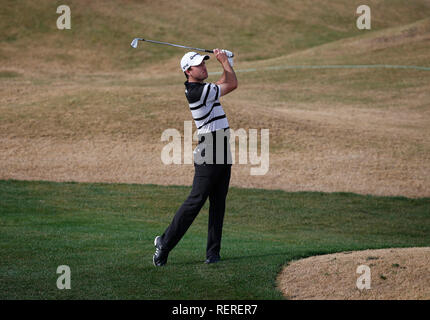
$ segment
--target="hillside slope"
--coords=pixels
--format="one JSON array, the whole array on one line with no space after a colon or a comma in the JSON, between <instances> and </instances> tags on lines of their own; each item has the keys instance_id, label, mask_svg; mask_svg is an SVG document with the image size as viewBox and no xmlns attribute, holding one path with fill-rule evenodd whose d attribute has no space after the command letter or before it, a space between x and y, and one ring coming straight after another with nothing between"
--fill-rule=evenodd
<instances>
[{"instance_id":1,"label":"hillside slope","mask_svg":"<svg viewBox=\"0 0 430 320\"><path fill-rule=\"evenodd\" d=\"M191 184L192 165L168 166L161 163L160 156L164 144L159 140L165 128L174 128L183 133L183 123L191 120L183 94L183 75L178 67L178 61L185 50L144 43L137 49L130 48L130 41L137 36L204 47L219 46L233 50L237 56L235 63L240 89L221 99L232 129L270 128L270 169L265 176L250 176L250 165L237 165L232 175L232 185L293 191L300 190L343 191L384 195L430 196L430 108L430 72L411 69L356 68L330 69L281 69L285 66L307 65L311 66L373 64L430 66L430 38L429 1L368 1L372 11L372 31L358 31L355 25L357 2L353 1L310 1L248 1L237 3L166 2L116 1L70 1L72 13L72 30L59 31L55 27L57 2L7 1L0 9L0 64L0 179L99 181L168 184ZM216 81L221 67L214 58L207 63L210 73L209 81Z\"/></svg>"},{"instance_id":2,"label":"hillside slope","mask_svg":"<svg viewBox=\"0 0 430 320\"><path fill-rule=\"evenodd\" d=\"M426 0L401 1L383 0L373 0L365 2L372 8L372 31L361 31L356 28L355 22L358 16L355 12L360 3L356 1L332 0L317 1L307 0L281 1L266 1L248 0L237 2L225 1L209 2L183 1L179 2L163 1L152 2L142 1L68 1L71 10L72 30L57 30L56 21L59 16L55 9L63 2L44 0L36 2L7 0L2 2L0 14L0 36L1 42L0 61L3 67L23 72L33 71L46 73L83 72L107 72L133 69L139 66L146 67L165 62L181 53L178 49L155 45L145 45L137 50L131 50L129 44L135 36L205 48L221 47L228 48L236 53L239 61L256 61L293 53L334 41L394 27L399 27L428 17L430 10L430 2Z\"/></svg>"}]
</instances>

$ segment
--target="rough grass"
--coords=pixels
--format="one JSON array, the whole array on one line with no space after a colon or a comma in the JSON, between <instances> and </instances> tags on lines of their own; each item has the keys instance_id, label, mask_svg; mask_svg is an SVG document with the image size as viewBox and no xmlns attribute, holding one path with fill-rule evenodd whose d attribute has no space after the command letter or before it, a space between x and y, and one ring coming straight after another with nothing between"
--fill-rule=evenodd
<instances>
[{"instance_id":1,"label":"rough grass","mask_svg":"<svg viewBox=\"0 0 430 320\"><path fill-rule=\"evenodd\" d=\"M15 67L46 74L66 71L70 73L130 70L140 67L144 68L173 59L177 61L178 49L154 45L144 45L144 50L131 50L129 44L134 36L206 48L218 47L233 48L240 61L257 61L301 51L338 40L363 35L355 26L356 8L361 4L356 1L333 0L321 2L317 5L311 0L299 0L284 2L277 1L265 2L250 0L233 3L224 0L213 3L201 3L188 0L173 4L167 1L152 3L137 1L126 1L119 7L116 1L96 1L83 5L80 1L72 0L68 3L72 13L72 29L63 31L56 30L56 8L63 2L45 0L36 2L10 0L5 2L0 12L1 18L0 38L4 41L1 52L2 61ZM385 0L373 0L366 3L372 8L372 33L384 29L406 25L428 17L429 1L419 0L409 2ZM199 31L190 34L190 29ZM222 23L217 19L222 16Z\"/></svg>"},{"instance_id":2,"label":"rough grass","mask_svg":"<svg viewBox=\"0 0 430 320\"><path fill-rule=\"evenodd\" d=\"M250 176L250 166L237 165L234 169L232 185L239 186L293 190L346 191L387 195L427 196L430 189L429 165L430 161L428 91L428 77L426 71L386 69L328 70L280 70L267 73L238 73L241 86L239 90L222 101L232 128L270 128L270 170L266 176ZM2 147L0 174L2 178L180 184L190 180L191 166L164 166L160 159L161 150L164 145L159 140L164 129L173 127L183 133L183 122L191 119L183 95L182 76L158 78L154 81L123 76L111 80L103 77L83 80L85 86L59 79L54 90L42 90L52 86L53 80L48 78L46 83L23 79L30 84L24 87L16 83L21 78L15 78L4 87L0 120Z\"/></svg>"},{"instance_id":3,"label":"rough grass","mask_svg":"<svg viewBox=\"0 0 430 320\"><path fill-rule=\"evenodd\" d=\"M222 100L232 129L270 128L270 171L264 176L250 176L250 165L235 167L231 185L236 186L290 190L346 191L384 195L428 196L430 188L429 101L430 83L428 71L398 69L275 69L286 65L377 64L429 66L429 35L428 2L371 1L367 4L372 8L372 31L358 31L355 26L356 2L332 1L316 6L311 1L263 2L249 0L235 4L219 2L206 4L187 1L187 5L162 2L147 4L130 0L119 7L112 1L93 1L84 7L77 1L70 2L72 13L72 30L58 31L55 26L57 2L41 1L36 4L13 1L2 7L0 60L5 67L0 70L0 178L172 184L182 184L191 182L192 166L164 166L159 157L163 145L159 140L164 129L173 127L183 133L183 122L191 119L183 94L183 75L178 69L178 62L183 50L143 43L137 50L129 48L131 38L138 36L210 48L217 45L235 51L240 88ZM219 72L218 63L212 59L207 63L210 72ZM214 16L223 16L223 24L210 23ZM190 26L200 32L189 36ZM219 75L212 74L208 80L215 81ZM239 72L253 67L256 72ZM187 20L187 15L195 15L197 19Z\"/></svg>"}]
</instances>

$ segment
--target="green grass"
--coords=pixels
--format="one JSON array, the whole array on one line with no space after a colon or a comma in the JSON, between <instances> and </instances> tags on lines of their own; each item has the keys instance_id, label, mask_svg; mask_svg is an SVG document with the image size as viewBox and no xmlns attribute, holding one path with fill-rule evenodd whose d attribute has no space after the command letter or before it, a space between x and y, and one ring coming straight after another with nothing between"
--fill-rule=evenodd
<instances>
[{"instance_id":1,"label":"green grass","mask_svg":"<svg viewBox=\"0 0 430 320\"><path fill-rule=\"evenodd\" d=\"M15 78L20 76L20 74L16 72L12 71L0 71L0 78Z\"/></svg>"},{"instance_id":2,"label":"green grass","mask_svg":"<svg viewBox=\"0 0 430 320\"><path fill-rule=\"evenodd\" d=\"M229 191L223 238L222 263L210 266L203 264L205 253L208 202L204 207L189 231L170 255L167 267L157 268L152 266L153 238L164 231L175 212L190 191L190 187L123 184L31 182L9 180L0 182L0 299L282 299L276 288L275 278L283 265L292 260L313 255L371 248L426 246L430 245L430 198L412 199L401 197L379 197L358 195L349 193L289 192L233 188ZM57 290L56 285L58 265L68 265L71 269L71 290Z\"/></svg>"}]
</instances>

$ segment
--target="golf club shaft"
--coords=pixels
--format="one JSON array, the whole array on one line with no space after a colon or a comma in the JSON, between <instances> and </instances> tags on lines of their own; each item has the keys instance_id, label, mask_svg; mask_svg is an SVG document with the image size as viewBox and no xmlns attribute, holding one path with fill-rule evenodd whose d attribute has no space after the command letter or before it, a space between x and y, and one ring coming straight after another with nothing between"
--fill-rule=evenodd
<instances>
[{"instance_id":1,"label":"golf club shaft","mask_svg":"<svg viewBox=\"0 0 430 320\"><path fill-rule=\"evenodd\" d=\"M197 48L186 46L164 42L152 40L141 38L135 38L132 43L132 46L136 48L137 46L137 42L138 40L143 41L159 44L167 45L177 47L195 50L209 53L213 53L213 50L204 49L200 48ZM226 50L227 55L229 58L233 58L234 56L235 55L231 52Z\"/></svg>"},{"instance_id":2,"label":"golf club shaft","mask_svg":"<svg viewBox=\"0 0 430 320\"><path fill-rule=\"evenodd\" d=\"M213 50L204 49L191 47L180 45L164 42L152 40L144 39L141 38L140 40L144 41L149 42L160 44L168 45L182 48L191 49L195 50L209 53L213 53Z\"/></svg>"}]
</instances>

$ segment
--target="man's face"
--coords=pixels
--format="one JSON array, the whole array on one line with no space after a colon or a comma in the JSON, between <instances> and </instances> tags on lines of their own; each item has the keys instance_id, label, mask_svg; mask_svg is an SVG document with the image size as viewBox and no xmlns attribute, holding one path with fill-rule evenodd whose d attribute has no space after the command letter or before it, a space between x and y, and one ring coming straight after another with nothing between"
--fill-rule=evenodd
<instances>
[{"instance_id":1,"label":"man's face","mask_svg":"<svg viewBox=\"0 0 430 320\"><path fill-rule=\"evenodd\" d=\"M204 80L208 77L208 73L206 68L205 61L201 61L203 62L199 65L190 67L188 70L188 75L199 81L203 81Z\"/></svg>"}]
</instances>

